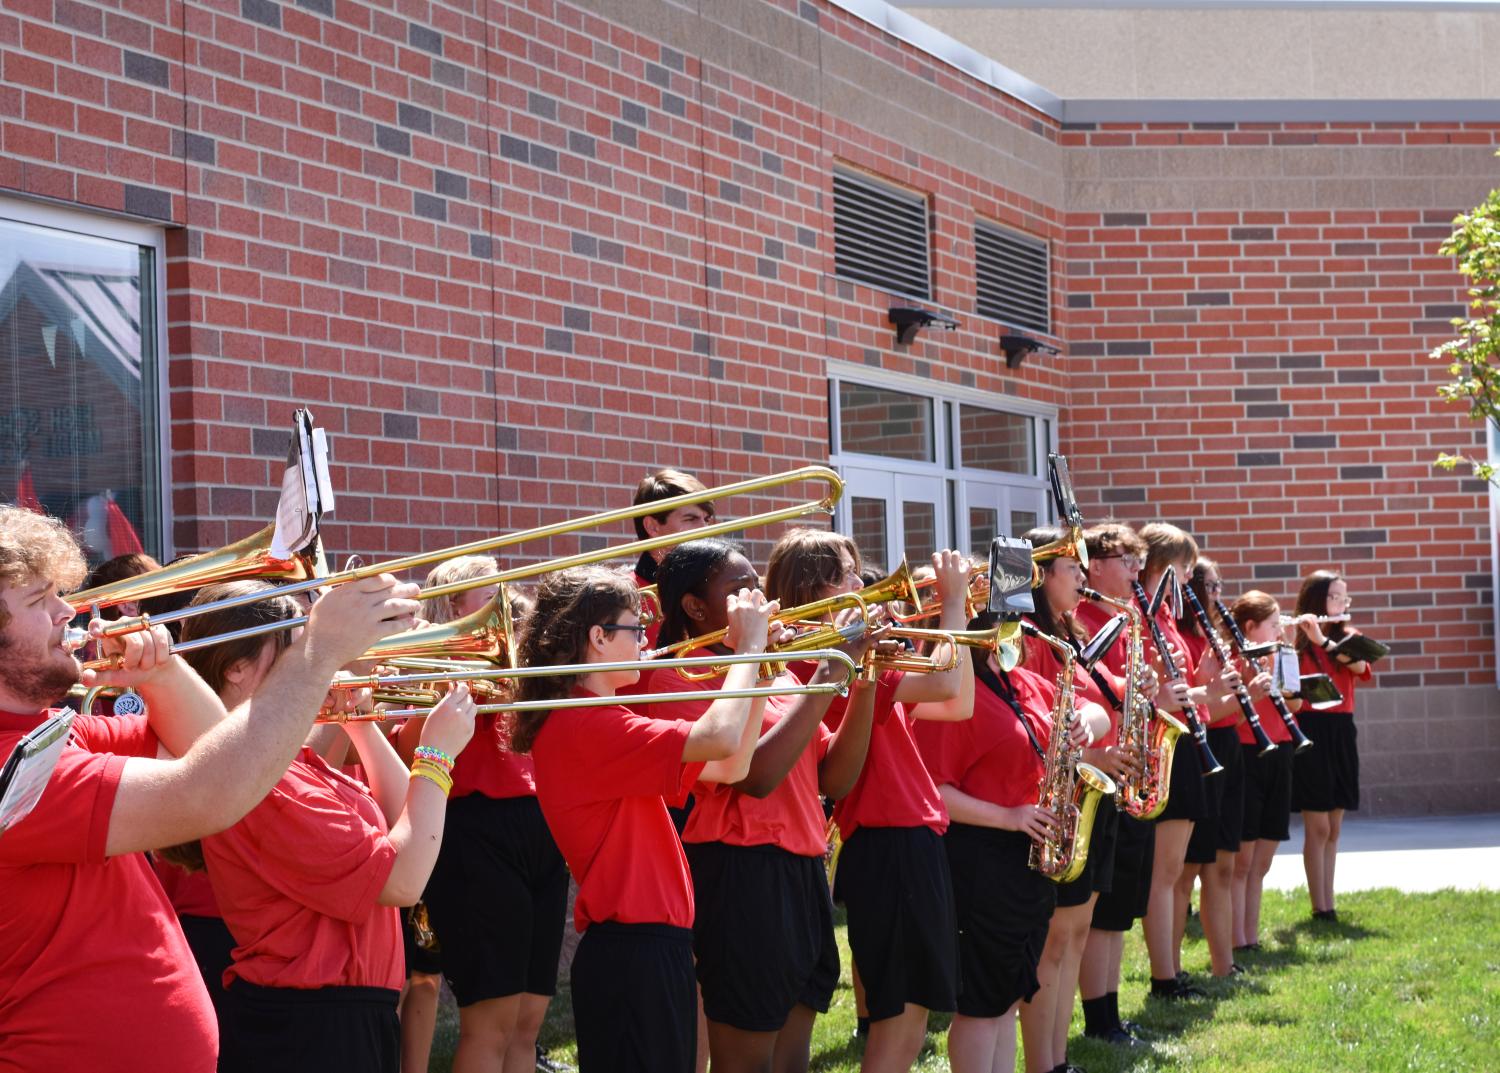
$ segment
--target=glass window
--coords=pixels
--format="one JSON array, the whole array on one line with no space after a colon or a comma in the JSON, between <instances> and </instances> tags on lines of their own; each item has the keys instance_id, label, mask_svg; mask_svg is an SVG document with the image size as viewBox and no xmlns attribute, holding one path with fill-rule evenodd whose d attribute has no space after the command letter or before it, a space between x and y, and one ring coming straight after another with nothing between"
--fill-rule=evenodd
<instances>
[{"instance_id":1,"label":"glass window","mask_svg":"<svg viewBox=\"0 0 1500 1073\"><path fill-rule=\"evenodd\" d=\"M843 451L921 462L936 461L932 399L889 389L841 381L839 385L839 420L840 446Z\"/></svg>"},{"instance_id":2,"label":"glass window","mask_svg":"<svg viewBox=\"0 0 1500 1073\"><path fill-rule=\"evenodd\" d=\"M852 537L859 551L865 567L877 570L883 575L887 572L885 568L887 561L886 505L883 499L856 496L851 498Z\"/></svg>"},{"instance_id":3,"label":"glass window","mask_svg":"<svg viewBox=\"0 0 1500 1073\"><path fill-rule=\"evenodd\" d=\"M1033 511L1012 510L1011 515L1011 531L1009 535L1018 537L1038 526L1038 515Z\"/></svg>"},{"instance_id":4,"label":"glass window","mask_svg":"<svg viewBox=\"0 0 1500 1073\"><path fill-rule=\"evenodd\" d=\"M995 508L969 507L969 528L970 536L969 545L972 554L978 558L988 559L990 546L997 535L999 513Z\"/></svg>"},{"instance_id":5,"label":"glass window","mask_svg":"<svg viewBox=\"0 0 1500 1073\"><path fill-rule=\"evenodd\" d=\"M960 408L960 439L962 450L961 466L965 467L1033 476L1037 473L1034 443L1034 424L1036 418L963 404Z\"/></svg>"},{"instance_id":6,"label":"glass window","mask_svg":"<svg viewBox=\"0 0 1500 1073\"><path fill-rule=\"evenodd\" d=\"M85 235L3 217L5 207L0 204L0 496L66 520L79 534L93 563L134 550L162 554L160 498L155 246Z\"/></svg>"},{"instance_id":7,"label":"glass window","mask_svg":"<svg viewBox=\"0 0 1500 1073\"><path fill-rule=\"evenodd\" d=\"M923 565L929 565L932 554L937 550L937 513L935 504L930 501L902 501L904 554L914 569Z\"/></svg>"}]
</instances>

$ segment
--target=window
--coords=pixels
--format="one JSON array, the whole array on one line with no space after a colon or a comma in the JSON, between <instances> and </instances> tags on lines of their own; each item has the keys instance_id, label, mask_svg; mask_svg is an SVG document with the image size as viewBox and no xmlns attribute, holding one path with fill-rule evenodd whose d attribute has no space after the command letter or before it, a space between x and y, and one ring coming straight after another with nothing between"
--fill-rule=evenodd
<instances>
[{"instance_id":1,"label":"window","mask_svg":"<svg viewBox=\"0 0 1500 1073\"><path fill-rule=\"evenodd\" d=\"M1052 517L1045 471L1045 454L1055 447L1056 412L974 392L936 393L930 384L830 362L832 462L846 481L846 492L835 521L839 530L852 536L870 568L890 572L904 556L915 568L935 550L951 546L985 558L995 535L1019 535Z\"/></svg>"},{"instance_id":2,"label":"window","mask_svg":"<svg viewBox=\"0 0 1500 1073\"><path fill-rule=\"evenodd\" d=\"M928 206L924 197L843 169L835 169L833 178L835 258L836 275L892 292L924 299L930 297Z\"/></svg>"},{"instance_id":3,"label":"window","mask_svg":"<svg viewBox=\"0 0 1500 1073\"><path fill-rule=\"evenodd\" d=\"M1050 267L1049 249L1045 242L986 223L978 223L975 228L977 309L981 315L999 320L1007 324L1050 334Z\"/></svg>"},{"instance_id":4,"label":"window","mask_svg":"<svg viewBox=\"0 0 1500 1073\"><path fill-rule=\"evenodd\" d=\"M0 494L5 501L32 506L69 522L84 544L92 564L129 551L144 550L159 557L166 553L162 496L162 410L158 326L161 322L161 234L158 230L0 199Z\"/></svg>"}]
</instances>

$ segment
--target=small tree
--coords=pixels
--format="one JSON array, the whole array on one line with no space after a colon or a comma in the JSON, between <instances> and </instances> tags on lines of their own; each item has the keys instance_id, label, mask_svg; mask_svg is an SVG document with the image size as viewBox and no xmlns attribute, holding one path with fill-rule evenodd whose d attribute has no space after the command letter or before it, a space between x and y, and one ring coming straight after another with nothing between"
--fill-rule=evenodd
<instances>
[{"instance_id":1,"label":"small tree","mask_svg":"<svg viewBox=\"0 0 1500 1073\"><path fill-rule=\"evenodd\" d=\"M1433 349L1431 357L1448 362L1451 380L1437 389L1444 401L1468 404L1470 418L1485 423L1487 434L1491 427L1500 427L1500 189L1492 190L1485 201L1471 212L1456 218L1454 232L1444 243L1439 252L1457 258L1459 272L1469 278L1470 320L1454 319L1460 337ZM1452 471L1460 462L1468 464L1476 476L1500 488L1496 465L1461 454L1440 453L1436 465Z\"/></svg>"}]
</instances>

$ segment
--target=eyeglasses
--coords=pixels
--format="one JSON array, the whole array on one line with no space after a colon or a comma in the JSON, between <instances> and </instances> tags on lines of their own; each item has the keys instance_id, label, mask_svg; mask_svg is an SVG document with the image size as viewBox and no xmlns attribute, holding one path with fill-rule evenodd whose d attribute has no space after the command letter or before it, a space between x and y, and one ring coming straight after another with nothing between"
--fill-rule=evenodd
<instances>
[{"instance_id":1,"label":"eyeglasses","mask_svg":"<svg viewBox=\"0 0 1500 1073\"><path fill-rule=\"evenodd\" d=\"M1127 570L1141 570L1146 562L1143 558L1132 555L1090 555L1090 562L1109 559L1120 559Z\"/></svg>"},{"instance_id":2,"label":"eyeglasses","mask_svg":"<svg viewBox=\"0 0 1500 1073\"><path fill-rule=\"evenodd\" d=\"M1205 581L1205 590L1213 592L1218 592L1223 590L1223 583L1220 581Z\"/></svg>"},{"instance_id":3,"label":"eyeglasses","mask_svg":"<svg viewBox=\"0 0 1500 1073\"><path fill-rule=\"evenodd\" d=\"M607 632L627 630L635 632L638 643L644 643L648 635L648 627L638 623L636 624L604 624L599 627Z\"/></svg>"}]
</instances>

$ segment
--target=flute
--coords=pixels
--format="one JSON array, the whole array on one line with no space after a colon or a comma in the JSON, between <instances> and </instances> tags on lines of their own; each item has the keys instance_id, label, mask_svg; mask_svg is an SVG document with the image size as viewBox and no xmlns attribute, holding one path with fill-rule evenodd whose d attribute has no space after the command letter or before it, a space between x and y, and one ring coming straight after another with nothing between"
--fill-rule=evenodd
<instances>
[{"instance_id":1,"label":"flute","mask_svg":"<svg viewBox=\"0 0 1500 1073\"><path fill-rule=\"evenodd\" d=\"M1348 623L1352 617L1346 613L1341 615L1330 615L1314 616L1313 621L1321 625L1340 623ZM1291 628L1297 625L1301 620L1301 616L1294 616L1283 614L1278 616L1282 628Z\"/></svg>"}]
</instances>

